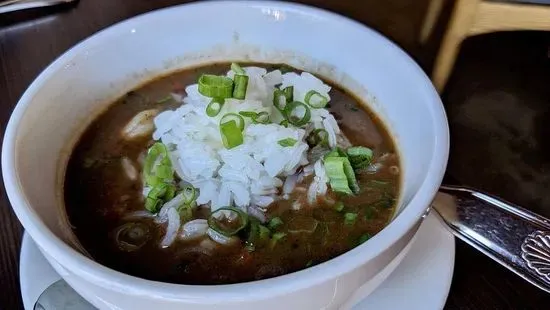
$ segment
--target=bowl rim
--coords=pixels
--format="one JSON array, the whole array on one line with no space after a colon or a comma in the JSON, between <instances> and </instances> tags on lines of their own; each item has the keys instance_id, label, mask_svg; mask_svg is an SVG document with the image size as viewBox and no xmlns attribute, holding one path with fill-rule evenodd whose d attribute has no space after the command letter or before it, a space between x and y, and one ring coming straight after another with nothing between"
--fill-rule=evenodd
<instances>
[{"instance_id":1,"label":"bowl rim","mask_svg":"<svg viewBox=\"0 0 550 310\"><path fill-rule=\"evenodd\" d=\"M98 32L80 42L61 55L39 74L23 94L14 109L7 125L2 146L2 165L4 185L13 209L27 231L40 247L44 251L63 267L97 285L116 291L150 296L156 298L179 300L206 300L210 303L226 302L240 300L258 300L270 296L282 295L316 285L352 271L386 250L413 227L426 212L442 180L446 167L449 150L449 135L446 114L438 94L423 71L408 54L391 41L374 30L358 22L338 14L306 5L276 1L258 1L231 0L231 1L210 1L178 5L156 10L121 21ZM343 24L347 27L360 28L381 44L393 49L408 63L410 72L420 78L425 86L424 90L431 98L429 106L435 131L434 140L434 151L426 176L408 204L384 229L367 242L343 254L318 265L288 274L268 279L242 283L206 286L177 284L148 280L125 274L101 265L72 248L53 233L40 218L30 205L26 198L16 170L16 148L18 128L32 99L52 73L61 69L66 63L85 50L88 45L101 41L114 32L123 32L134 24L143 22L155 15L160 15L175 10L190 10L194 8L215 8L220 6L264 8L277 9L304 13Z\"/></svg>"}]
</instances>

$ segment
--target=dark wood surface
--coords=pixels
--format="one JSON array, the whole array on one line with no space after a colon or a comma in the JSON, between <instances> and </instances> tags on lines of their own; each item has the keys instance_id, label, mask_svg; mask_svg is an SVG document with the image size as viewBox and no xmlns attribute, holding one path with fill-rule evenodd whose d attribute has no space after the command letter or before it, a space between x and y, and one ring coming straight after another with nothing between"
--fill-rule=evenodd
<instances>
[{"instance_id":1,"label":"dark wood surface","mask_svg":"<svg viewBox=\"0 0 550 310\"><path fill-rule=\"evenodd\" d=\"M464 47L446 93L443 97L449 115L453 140L448 173L458 181L487 190L550 217L549 196L545 194L550 182L550 162L548 148L543 143L550 114L550 106L548 44L550 37L546 34L517 33L482 37L469 40ZM81 0L77 5L0 15L0 116L2 136L12 109L28 85L50 62L82 39L121 20L155 9L188 1L164 0ZM550 295L540 291L464 244L457 241L455 271L446 309L550 309ZM441 31L436 32L435 38L425 46L419 45L416 40L428 0L311 0L301 2L325 8L353 18L382 32L410 53L426 70L430 68ZM18 261L22 229L11 208L2 185L0 193L0 309L22 309L18 276ZM213 23L212 17L204 17Z\"/></svg>"}]
</instances>

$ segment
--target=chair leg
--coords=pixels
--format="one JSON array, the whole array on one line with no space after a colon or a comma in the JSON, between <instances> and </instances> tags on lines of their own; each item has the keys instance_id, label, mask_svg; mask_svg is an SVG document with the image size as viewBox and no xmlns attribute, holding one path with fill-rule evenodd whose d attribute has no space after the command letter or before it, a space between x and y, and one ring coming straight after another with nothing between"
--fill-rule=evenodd
<instances>
[{"instance_id":1,"label":"chair leg","mask_svg":"<svg viewBox=\"0 0 550 310\"><path fill-rule=\"evenodd\" d=\"M431 35L433 30L442 10L445 0L430 0L428 8L422 27L420 34L419 40L423 45Z\"/></svg>"},{"instance_id":2,"label":"chair leg","mask_svg":"<svg viewBox=\"0 0 550 310\"><path fill-rule=\"evenodd\" d=\"M455 62L462 42L466 37L473 23L478 6L480 0L457 0L451 19L450 23L446 32L441 46L437 55L432 76L432 80L436 88L440 92L442 92L446 84Z\"/></svg>"}]
</instances>

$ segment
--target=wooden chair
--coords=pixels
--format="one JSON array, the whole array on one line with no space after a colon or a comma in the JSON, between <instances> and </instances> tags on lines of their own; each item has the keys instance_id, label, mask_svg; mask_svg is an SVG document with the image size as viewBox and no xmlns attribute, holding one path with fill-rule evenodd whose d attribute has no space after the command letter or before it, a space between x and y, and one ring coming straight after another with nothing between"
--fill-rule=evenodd
<instances>
[{"instance_id":1,"label":"wooden chair","mask_svg":"<svg viewBox=\"0 0 550 310\"><path fill-rule=\"evenodd\" d=\"M466 37L492 32L522 30L545 30L550 31L550 0L502 0L498 1L480 0L456 0L455 5L440 48L436 58L432 75L432 80L438 91L442 92L452 70L462 42ZM420 41L425 42L430 36L444 5L445 0L431 0L420 36Z\"/></svg>"}]
</instances>

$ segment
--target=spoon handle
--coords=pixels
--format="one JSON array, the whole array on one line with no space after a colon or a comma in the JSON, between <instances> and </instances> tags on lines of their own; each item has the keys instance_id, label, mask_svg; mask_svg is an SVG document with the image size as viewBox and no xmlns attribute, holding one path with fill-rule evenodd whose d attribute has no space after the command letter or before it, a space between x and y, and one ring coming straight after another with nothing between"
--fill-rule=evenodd
<instances>
[{"instance_id":1,"label":"spoon handle","mask_svg":"<svg viewBox=\"0 0 550 310\"><path fill-rule=\"evenodd\" d=\"M517 206L485 193L470 188L451 186L442 186L432 205L436 212L447 225L453 234L542 290L550 293L550 220Z\"/></svg>"},{"instance_id":2,"label":"spoon handle","mask_svg":"<svg viewBox=\"0 0 550 310\"><path fill-rule=\"evenodd\" d=\"M27 9L41 7L51 6L66 3L73 2L77 0L8 0L2 1L0 0L0 14L10 12Z\"/></svg>"}]
</instances>

